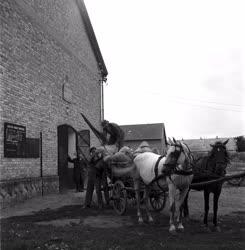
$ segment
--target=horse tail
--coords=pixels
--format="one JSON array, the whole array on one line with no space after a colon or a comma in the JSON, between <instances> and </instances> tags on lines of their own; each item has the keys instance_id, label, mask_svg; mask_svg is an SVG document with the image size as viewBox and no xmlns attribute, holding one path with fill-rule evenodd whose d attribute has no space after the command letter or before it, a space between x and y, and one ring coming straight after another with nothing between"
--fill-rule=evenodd
<instances>
[{"instance_id":1,"label":"horse tail","mask_svg":"<svg viewBox=\"0 0 245 250\"><path fill-rule=\"evenodd\" d=\"M122 168L123 167L114 167L112 170L113 174L115 174L117 176L121 176L128 175L132 174L135 170L136 168L135 164L131 164L130 166Z\"/></svg>"}]
</instances>

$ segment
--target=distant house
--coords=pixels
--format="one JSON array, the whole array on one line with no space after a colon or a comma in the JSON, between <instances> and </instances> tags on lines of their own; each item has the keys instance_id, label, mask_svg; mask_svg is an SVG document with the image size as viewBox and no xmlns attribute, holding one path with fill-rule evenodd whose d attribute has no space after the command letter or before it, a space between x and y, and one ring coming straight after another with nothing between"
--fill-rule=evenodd
<instances>
[{"instance_id":1,"label":"distant house","mask_svg":"<svg viewBox=\"0 0 245 250\"><path fill-rule=\"evenodd\" d=\"M136 149L142 141L147 141L149 144L151 148L156 148L158 149L160 154L164 154L166 151L166 135L165 128L163 123L157 123L153 124L146 124L126 125L122 125L121 127L123 130L125 134L125 142L124 144L133 148L134 149Z\"/></svg>"},{"instance_id":2,"label":"distant house","mask_svg":"<svg viewBox=\"0 0 245 250\"><path fill-rule=\"evenodd\" d=\"M209 138L207 139L191 139L183 140L189 147L192 152L207 152L211 150L211 148L210 144L214 144L217 141L221 141L223 142L229 138ZM236 149L236 144L233 138L230 138L226 146L229 152L230 151L235 151Z\"/></svg>"}]
</instances>

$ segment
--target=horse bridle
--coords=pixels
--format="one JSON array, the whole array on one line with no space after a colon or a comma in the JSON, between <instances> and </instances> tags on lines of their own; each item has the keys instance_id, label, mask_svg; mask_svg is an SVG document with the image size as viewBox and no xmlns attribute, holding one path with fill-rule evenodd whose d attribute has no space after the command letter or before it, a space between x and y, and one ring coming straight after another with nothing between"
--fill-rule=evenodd
<instances>
[{"instance_id":1,"label":"horse bridle","mask_svg":"<svg viewBox=\"0 0 245 250\"><path fill-rule=\"evenodd\" d=\"M185 152L182 145L176 144L173 145L176 149L177 148L181 149L177 151L177 155L176 152L176 150L173 152L171 153L175 153L176 161L175 163L173 163L163 164L168 167L169 167L169 170L172 171L177 174L184 175L191 175L192 173L192 167L189 169L191 170L178 170L177 167L177 163L179 157L182 151L184 154L186 159L188 159L190 158ZM157 161L155 165L154 169L156 180L156 182L158 186L161 190L164 190L159 183L159 179L163 177L159 176L158 175L158 166L160 161L163 157L164 156L160 156ZM169 177L172 182L171 176L171 173L166 172L164 175ZM191 156L191 152L189 148L187 147L190 154ZM189 164L191 165L191 163Z\"/></svg>"},{"instance_id":2,"label":"horse bridle","mask_svg":"<svg viewBox=\"0 0 245 250\"><path fill-rule=\"evenodd\" d=\"M168 165L176 165L178 160L181 153L182 151L184 153L183 147L182 146L178 144L175 144L171 146L174 146L175 148L174 152L170 153L173 155L174 159L176 159L176 162L171 164L165 164ZM181 150L176 150L176 148L178 148Z\"/></svg>"},{"instance_id":3,"label":"horse bridle","mask_svg":"<svg viewBox=\"0 0 245 250\"><path fill-rule=\"evenodd\" d=\"M175 146L173 147L178 148L181 150L176 150L175 151L171 153L174 154L174 158L176 159L175 163L172 163L164 164L168 167L172 167L172 170L177 173L185 175L187 174L188 175L192 174L191 168L192 170L192 164L190 158L191 158L184 150L182 145L180 144L175 144L171 146ZM185 170L179 170L178 171L177 166L178 168L177 163L181 153L182 153L182 151L185 156L185 162L188 161L187 165L188 164L191 167ZM189 148L187 147L190 154L191 156L191 152Z\"/></svg>"},{"instance_id":4,"label":"horse bridle","mask_svg":"<svg viewBox=\"0 0 245 250\"><path fill-rule=\"evenodd\" d=\"M183 150L182 146L177 144L171 146L179 147L180 149L181 150L177 151L178 153L179 154L174 156L178 156L176 158L176 162L174 163L169 163L165 164L167 163L163 164L168 168L172 170L173 168L174 170L177 164L178 159L180 155ZM159 163L164 156L160 156L156 162L155 167L154 165L154 169L155 177L158 178L158 169ZM172 153L176 153L174 152L176 151L172 152Z\"/></svg>"},{"instance_id":5,"label":"horse bridle","mask_svg":"<svg viewBox=\"0 0 245 250\"><path fill-rule=\"evenodd\" d=\"M229 164L229 157L226 156L224 160L225 161L216 161L214 167L212 169L213 174L217 169L218 166L222 165L222 168L225 172L228 162ZM214 154L213 152L210 156L209 154L208 160L206 163L205 169L208 170L208 161L210 161L211 161L214 156ZM226 148L222 145L218 145L214 147L217 147L217 151L220 151L219 148L220 150L220 147Z\"/></svg>"}]
</instances>

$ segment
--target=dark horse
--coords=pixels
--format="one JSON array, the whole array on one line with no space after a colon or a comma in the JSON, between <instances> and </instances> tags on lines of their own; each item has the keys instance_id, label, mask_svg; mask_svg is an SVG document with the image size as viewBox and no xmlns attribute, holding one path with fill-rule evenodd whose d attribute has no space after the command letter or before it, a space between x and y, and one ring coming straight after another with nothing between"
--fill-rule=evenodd
<instances>
[{"instance_id":1,"label":"dark horse","mask_svg":"<svg viewBox=\"0 0 245 250\"><path fill-rule=\"evenodd\" d=\"M207 156L202 157L194 162L193 170L194 176L192 183L199 183L208 181L218 179L225 176L227 164L229 163L229 158L228 153L226 147L228 140L224 142L218 141L214 145L210 145L212 149ZM216 182L206 185L192 185L194 186L189 188L200 191L204 190L204 198L205 208L204 206L205 211L203 223L207 228L208 226L209 199L210 193L213 193L213 220L214 230L221 231L217 224L218 201L221 193L223 182ZM187 217L189 216L188 201L188 193L183 204L183 208L184 216Z\"/></svg>"}]
</instances>

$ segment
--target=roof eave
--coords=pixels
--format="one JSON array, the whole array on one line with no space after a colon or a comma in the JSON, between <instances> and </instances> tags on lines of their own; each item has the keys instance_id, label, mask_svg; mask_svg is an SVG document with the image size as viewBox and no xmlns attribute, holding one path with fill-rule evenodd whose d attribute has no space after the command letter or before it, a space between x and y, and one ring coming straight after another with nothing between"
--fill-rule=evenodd
<instances>
[{"instance_id":1,"label":"roof eave","mask_svg":"<svg viewBox=\"0 0 245 250\"><path fill-rule=\"evenodd\" d=\"M101 51L99 47L98 42L96 38L95 33L92 26L87 10L83 0L77 0L78 7L79 7L81 12L81 16L84 22L87 34L93 50L98 66L103 81L106 81L106 76L107 78L108 73Z\"/></svg>"}]
</instances>

